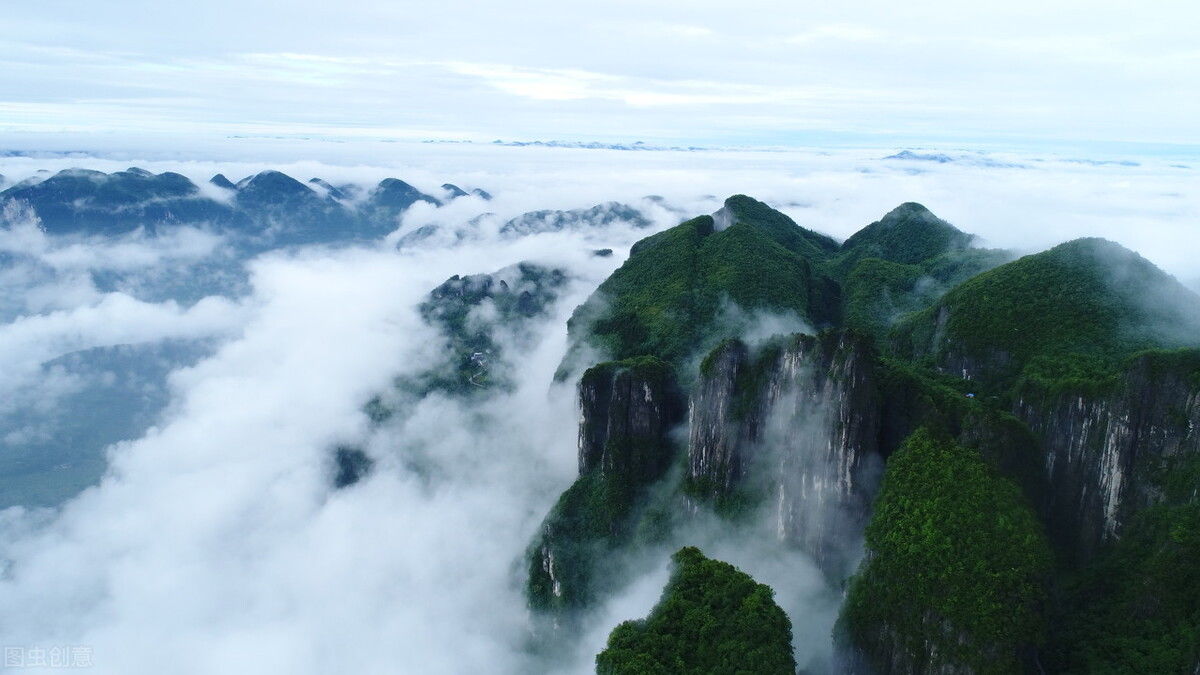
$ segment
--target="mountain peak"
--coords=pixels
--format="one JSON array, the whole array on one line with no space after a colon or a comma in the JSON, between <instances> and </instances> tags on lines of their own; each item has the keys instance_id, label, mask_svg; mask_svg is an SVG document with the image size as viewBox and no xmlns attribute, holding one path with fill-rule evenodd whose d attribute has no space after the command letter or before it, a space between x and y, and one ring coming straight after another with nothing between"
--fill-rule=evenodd
<instances>
[{"instance_id":1,"label":"mountain peak","mask_svg":"<svg viewBox=\"0 0 1200 675\"><path fill-rule=\"evenodd\" d=\"M736 194L726 199L723 208L714 215L715 227L720 230L738 223L744 223L762 231L789 250L810 259L824 259L837 250L838 246L837 242L828 236L803 228L787 215L763 202L743 194Z\"/></svg>"},{"instance_id":2,"label":"mountain peak","mask_svg":"<svg viewBox=\"0 0 1200 675\"><path fill-rule=\"evenodd\" d=\"M906 218L917 217L933 219L938 219L928 208L917 202L904 202L887 213L880 221L885 222Z\"/></svg>"},{"instance_id":3,"label":"mountain peak","mask_svg":"<svg viewBox=\"0 0 1200 675\"><path fill-rule=\"evenodd\" d=\"M413 186L399 179L393 178L384 178L373 191L370 198L374 206L390 209L399 210L407 208L418 201L424 201L434 205L440 205L439 201L433 197L425 194Z\"/></svg>"},{"instance_id":4,"label":"mountain peak","mask_svg":"<svg viewBox=\"0 0 1200 675\"><path fill-rule=\"evenodd\" d=\"M344 200L349 199L349 195L341 189L331 184L327 181L320 178L314 177L309 179L308 184L316 187L318 191L331 198L338 200Z\"/></svg>"},{"instance_id":5,"label":"mountain peak","mask_svg":"<svg viewBox=\"0 0 1200 675\"><path fill-rule=\"evenodd\" d=\"M231 190L237 190L235 184L222 174L218 173L208 180L210 183L219 187Z\"/></svg>"},{"instance_id":6,"label":"mountain peak","mask_svg":"<svg viewBox=\"0 0 1200 675\"><path fill-rule=\"evenodd\" d=\"M448 183L441 184L442 191L443 190L450 194L450 199L456 199L460 197L468 196L468 193L456 185Z\"/></svg>"},{"instance_id":7,"label":"mountain peak","mask_svg":"<svg viewBox=\"0 0 1200 675\"><path fill-rule=\"evenodd\" d=\"M950 251L968 248L974 237L938 217L923 205L915 202L905 202L888 212L879 220L858 231L842 244L838 265L842 273L848 273L862 258L876 258L902 264L916 264L925 262Z\"/></svg>"},{"instance_id":8,"label":"mountain peak","mask_svg":"<svg viewBox=\"0 0 1200 675\"><path fill-rule=\"evenodd\" d=\"M242 179L237 185L240 190L250 188L258 190L283 191L294 193L312 191L302 183L288 175L276 170L265 170L257 174Z\"/></svg>"}]
</instances>

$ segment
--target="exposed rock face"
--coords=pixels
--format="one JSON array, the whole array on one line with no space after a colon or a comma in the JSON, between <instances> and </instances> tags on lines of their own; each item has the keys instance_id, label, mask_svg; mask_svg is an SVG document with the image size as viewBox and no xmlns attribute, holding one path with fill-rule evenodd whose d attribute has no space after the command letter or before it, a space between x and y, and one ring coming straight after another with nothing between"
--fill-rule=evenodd
<instances>
[{"instance_id":1,"label":"exposed rock face","mask_svg":"<svg viewBox=\"0 0 1200 675\"><path fill-rule=\"evenodd\" d=\"M697 491L705 497L718 498L731 494L744 475L744 466L758 426L756 420L746 419L746 414L755 412L741 403L753 394L740 389L741 380L753 367L746 344L736 340L724 343L706 359L694 397L689 407L690 427L688 451L688 477Z\"/></svg>"},{"instance_id":2,"label":"exposed rock face","mask_svg":"<svg viewBox=\"0 0 1200 675\"><path fill-rule=\"evenodd\" d=\"M767 496L780 539L806 549L830 575L847 574L854 553L847 545L846 534L862 532L879 467L879 408L873 373L874 357L866 343L840 332L816 338L801 335L765 349L753 362L745 345L735 340L724 344L706 360L691 410L691 427L688 455L688 477L695 494L718 501L735 496L742 489Z\"/></svg>"},{"instance_id":3,"label":"exposed rock face","mask_svg":"<svg viewBox=\"0 0 1200 675\"><path fill-rule=\"evenodd\" d=\"M1098 394L1061 393L1050 395L1029 392L1015 399L1014 413L1029 424L1045 445L1045 471L1050 485L1043 508L1054 536L1084 561L1092 557L1102 544L1119 536L1123 522L1135 512L1162 499L1159 476L1171 460L1185 454L1200 452L1200 384L1188 378L1186 373L1161 364L1163 356L1152 354L1134 359L1112 391Z\"/></svg>"},{"instance_id":4,"label":"exposed rock face","mask_svg":"<svg viewBox=\"0 0 1200 675\"><path fill-rule=\"evenodd\" d=\"M896 627L885 624L870 632L868 640L873 644L883 646L877 651L886 658L872 662L865 653L852 649L841 648L835 652L836 672L857 675L971 675L977 672L974 668L953 661L940 654L937 645L931 640L921 640L915 648L906 645L904 637ZM921 630L951 643L969 644L969 636L933 616L927 616L921 626Z\"/></svg>"},{"instance_id":5,"label":"exposed rock face","mask_svg":"<svg viewBox=\"0 0 1200 675\"><path fill-rule=\"evenodd\" d=\"M545 315L569 279L563 270L523 262L492 273L452 277L431 292L428 299L418 307L426 323L439 329L449 348L444 361L427 370L413 386L422 393L438 389L451 393L480 393L496 387L505 388L511 385L511 365L503 360L503 343L527 344L533 340L528 320Z\"/></svg>"},{"instance_id":6,"label":"exposed rock face","mask_svg":"<svg viewBox=\"0 0 1200 675\"><path fill-rule=\"evenodd\" d=\"M579 445L580 478L564 493L545 520L529 554L528 596L534 609L554 611L582 608L599 593L619 583L619 563L610 552L629 541L646 488L662 477L677 453L668 432L683 420L685 407L670 365L650 356L597 365L584 373L579 389L582 418Z\"/></svg>"},{"instance_id":7,"label":"exposed rock face","mask_svg":"<svg viewBox=\"0 0 1200 675\"><path fill-rule=\"evenodd\" d=\"M642 368L623 366L619 364L603 364L588 371L580 382L579 397L583 414L579 438L579 466L581 475L593 470L625 476L638 485L653 481L663 474L671 461L671 454L664 451L667 432L681 420L683 405L672 381L656 368Z\"/></svg>"}]
</instances>

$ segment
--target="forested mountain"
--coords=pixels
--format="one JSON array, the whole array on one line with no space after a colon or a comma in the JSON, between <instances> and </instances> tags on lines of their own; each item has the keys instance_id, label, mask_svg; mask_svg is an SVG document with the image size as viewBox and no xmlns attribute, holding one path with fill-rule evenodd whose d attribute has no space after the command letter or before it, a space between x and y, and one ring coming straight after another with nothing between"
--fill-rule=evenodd
<instances>
[{"instance_id":1,"label":"forested mountain","mask_svg":"<svg viewBox=\"0 0 1200 675\"><path fill-rule=\"evenodd\" d=\"M546 620L541 643L569 642L579 616L621 589L645 563L697 542L701 522L706 538L734 537L769 522L762 535L780 550L804 551L844 596L832 668L846 672L1191 672L1200 666L1200 576L1170 567L1200 554L1194 527L1200 514L1200 298L1136 254L1104 239L1080 239L1019 259L1004 251L971 248L973 238L914 203L903 204L840 244L749 197L734 196L720 210L648 237L571 317L570 348L558 377L580 373L579 478L552 508L528 552L529 605ZM738 583L718 602L711 582L685 582L689 566L711 564L693 549L684 549L660 605L643 621L620 625L597 660L599 672L732 672L762 656L757 644L779 639L774 620L737 642L745 653L726 661L704 655L746 629ZM789 316L802 332L762 338L762 316ZM715 603L726 609L673 610L682 603Z\"/></svg>"}]
</instances>

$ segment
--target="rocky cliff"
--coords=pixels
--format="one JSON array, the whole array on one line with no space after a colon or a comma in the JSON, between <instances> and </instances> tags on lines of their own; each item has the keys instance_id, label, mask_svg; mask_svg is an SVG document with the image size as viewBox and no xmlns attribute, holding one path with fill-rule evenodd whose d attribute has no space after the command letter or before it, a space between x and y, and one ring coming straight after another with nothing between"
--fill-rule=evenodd
<instances>
[{"instance_id":1,"label":"rocky cliff","mask_svg":"<svg viewBox=\"0 0 1200 675\"><path fill-rule=\"evenodd\" d=\"M855 672L1087 672L1151 667L1157 672L1178 672L1200 661L1200 572L1192 573L1200 544L1200 350L1194 349L1200 334L1200 299L1135 253L1103 240L1082 239L1002 265L1003 254L966 248L971 238L911 203L838 247L753 200L732 197L716 215L697 218L638 242L627 261L571 318L570 341L633 359L592 368L581 380L580 479L559 499L530 551L530 602L538 610L580 609L610 592L634 570L621 562L634 547L649 559L698 535L720 539L722 526L757 533L766 515L773 546L807 551L832 581L845 581L865 540L866 558L849 582L838 631L842 669ZM807 318L821 333L750 341L754 324L724 321L727 305ZM688 399L687 448L682 455L670 438L685 399L673 381L676 373Z\"/></svg>"},{"instance_id":2,"label":"rocky cliff","mask_svg":"<svg viewBox=\"0 0 1200 675\"><path fill-rule=\"evenodd\" d=\"M743 498L766 501L779 538L810 553L826 571L836 576L846 573L854 555L849 543L864 526L881 459L878 446L880 415L873 372L875 355L867 342L848 333L830 333L817 337L798 335L769 344L754 358L740 340L727 341L705 360L692 404L687 475L693 495L714 500L720 506Z\"/></svg>"},{"instance_id":3,"label":"rocky cliff","mask_svg":"<svg viewBox=\"0 0 1200 675\"><path fill-rule=\"evenodd\" d=\"M578 388L582 415L579 445L580 477L563 495L544 521L529 554L528 598L535 609L555 611L581 608L605 589L616 586L620 561L610 553L629 541L648 488L662 477L678 453L669 432L683 420L684 406L671 366L650 356L597 365L585 373Z\"/></svg>"},{"instance_id":4,"label":"rocky cliff","mask_svg":"<svg viewBox=\"0 0 1200 675\"><path fill-rule=\"evenodd\" d=\"M1044 468L1049 487L1043 507L1051 532L1080 562L1091 558L1102 544L1118 539L1123 525L1133 513L1162 501L1161 475L1174 461L1200 453L1200 384L1193 369L1200 358L1193 352L1151 352L1134 358L1110 386L1101 389L1046 391L1031 385L1014 400L1014 414L1028 423L1044 444Z\"/></svg>"}]
</instances>

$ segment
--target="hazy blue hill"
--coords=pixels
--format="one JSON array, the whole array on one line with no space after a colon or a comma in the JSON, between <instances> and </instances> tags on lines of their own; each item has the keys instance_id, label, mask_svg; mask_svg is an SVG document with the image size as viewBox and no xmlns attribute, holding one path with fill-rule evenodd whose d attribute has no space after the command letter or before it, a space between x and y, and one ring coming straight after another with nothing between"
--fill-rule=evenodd
<instances>
[{"instance_id":1,"label":"hazy blue hill","mask_svg":"<svg viewBox=\"0 0 1200 675\"><path fill-rule=\"evenodd\" d=\"M0 200L20 200L29 204L39 216L45 229L52 233L83 231L98 233L121 233L143 227L153 231L157 225L167 222L210 220L219 221L229 218L229 208L201 196L197 187L187 177L171 172L155 174L135 168L110 174L82 169L66 169L40 182L20 183L0 193Z\"/></svg>"},{"instance_id":2,"label":"hazy blue hill","mask_svg":"<svg viewBox=\"0 0 1200 675\"><path fill-rule=\"evenodd\" d=\"M1104 239L1078 239L984 272L957 286L930 308L906 320L898 329L895 338L902 352L918 358L929 357L939 366L994 382L1009 382L1019 374L1044 380L1094 379L1111 371L1125 357L1140 349L1189 345L1200 342L1200 298L1136 253Z\"/></svg>"},{"instance_id":3,"label":"hazy blue hill","mask_svg":"<svg viewBox=\"0 0 1200 675\"><path fill-rule=\"evenodd\" d=\"M210 183L219 187L230 190L237 190L236 185L220 172L209 179Z\"/></svg>"},{"instance_id":4,"label":"hazy blue hill","mask_svg":"<svg viewBox=\"0 0 1200 675\"><path fill-rule=\"evenodd\" d=\"M384 212L398 213L420 201L435 205L440 203L437 199L422 192L404 181L394 178L385 178L370 193L367 203L368 208Z\"/></svg>"},{"instance_id":5,"label":"hazy blue hill","mask_svg":"<svg viewBox=\"0 0 1200 675\"><path fill-rule=\"evenodd\" d=\"M169 401L167 374L174 369L193 364L212 350L209 343L173 340L154 345L118 345L70 353L43 364L44 377L68 381L72 384L47 412L44 401L12 401L9 410L0 415L0 508L16 505L53 507L99 480L107 466L104 449L114 442L139 438L156 419Z\"/></svg>"},{"instance_id":6,"label":"hazy blue hill","mask_svg":"<svg viewBox=\"0 0 1200 675\"><path fill-rule=\"evenodd\" d=\"M449 194L451 199L468 196L468 193L456 185L449 183L445 183L440 187Z\"/></svg>"},{"instance_id":7,"label":"hazy blue hill","mask_svg":"<svg viewBox=\"0 0 1200 675\"><path fill-rule=\"evenodd\" d=\"M333 185L321 178L314 177L309 179L308 183L313 186L322 191L328 196L339 201L345 201L350 199L350 195L342 189Z\"/></svg>"},{"instance_id":8,"label":"hazy blue hill","mask_svg":"<svg viewBox=\"0 0 1200 675\"><path fill-rule=\"evenodd\" d=\"M439 200L394 177L383 180L359 203L360 186L332 184L317 177L305 184L279 171L267 170L233 183L223 174L215 174L208 182L230 192L231 200L211 198L184 176L171 172L156 174L135 167L110 174L86 169L67 169L52 175L37 175L0 191L0 202L16 200L29 204L49 234L112 235L141 229L153 234L178 225L202 227L233 235L250 251L284 245L360 240L380 237L397 228L399 215L418 201L440 206ZM490 195L477 189L469 193L456 187L449 191L456 197L475 194L487 199Z\"/></svg>"},{"instance_id":9,"label":"hazy blue hill","mask_svg":"<svg viewBox=\"0 0 1200 675\"><path fill-rule=\"evenodd\" d=\"M673 555L674 570L659 602L646 619L623 622L612 631L605 650L596 656L596 671L602 675L683 674L712 675L743 673L791 675L796 667L793 655L791 622L774 600L773 591L730 564L707 558L695 547L684 547Z\"/></svg>"},{"instance_id":10,"label":"hazy blue hill","mask_svg":"<svg viewBox=\"0 0 1200 675\"><path fill-rule=\"evenodd\" d=\"M285 207L309 207L319 205L322 201L316 192L299 181L279 171L269 170L243 179L236 184L237 192L235 200L242 207L252 209L269 209Z\"/></svg>"},{"instance_id":11,"label":"hazy blue hill","mask_svg":"<svg viewBox=\"0 0 1200 675\"><path fill-rule=\"evenodd\" d=\"M642 212L630 205L617 202L608 202L587 208L563 210L539 210L525 213L508 221L501 227L500 232L507 235L519 235L603 227L618 223L626 223L636 228L647 227L652 223Z\"/></svg>"}]
</instances>

